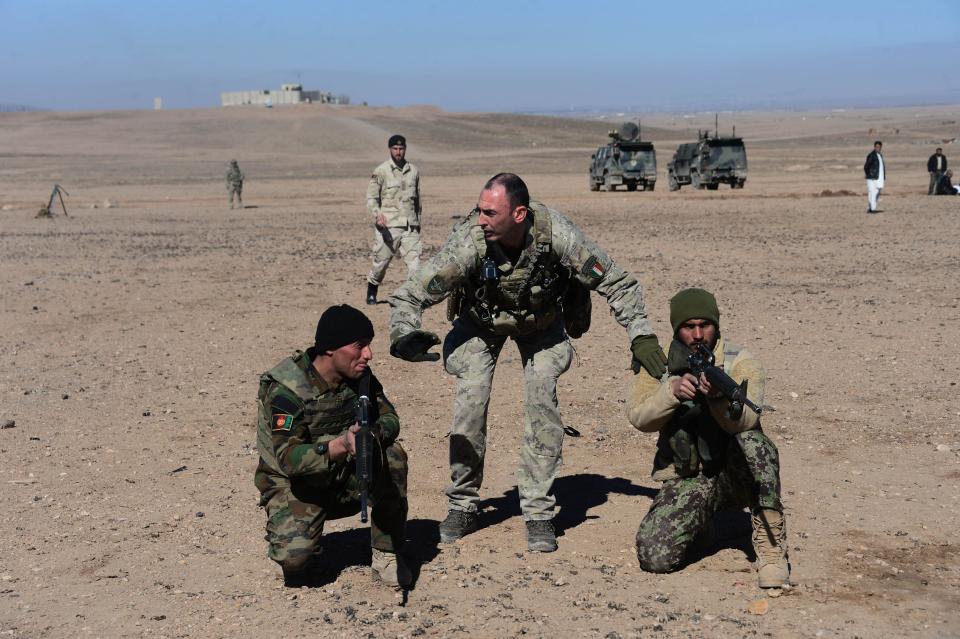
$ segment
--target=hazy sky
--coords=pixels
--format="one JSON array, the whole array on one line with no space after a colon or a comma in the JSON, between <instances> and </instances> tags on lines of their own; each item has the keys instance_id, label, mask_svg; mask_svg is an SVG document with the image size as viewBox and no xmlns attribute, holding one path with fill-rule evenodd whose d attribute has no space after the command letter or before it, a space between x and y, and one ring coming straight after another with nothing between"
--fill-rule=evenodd
<instances>
[{"instance_id":1,"label":"hazy sky","mask_svg":"<svg viewBox=\"0 0 960 639\"><path fill-rule=\"evenodd\" d=\"M0 0L0 105L25 105L54 109L151 108L154 96L162 96L166 108L218 106L220 91L277 88L283 82L299 82L307 88L348 94L353 101L380 105L435 104L451 110L513 110L620 109L659 110L882 105L960 101L960 1L934 0L917 3L890 0L657 2L529 0L471 2L395 0L285 2L213 1Z\"/></svg>"}]
</instances>

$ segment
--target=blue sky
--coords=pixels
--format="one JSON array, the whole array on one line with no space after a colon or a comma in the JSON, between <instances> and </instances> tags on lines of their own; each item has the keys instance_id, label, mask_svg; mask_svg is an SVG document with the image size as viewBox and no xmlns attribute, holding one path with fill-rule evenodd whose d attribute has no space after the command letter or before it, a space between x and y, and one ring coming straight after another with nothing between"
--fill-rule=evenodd
<instances>
[{"instance_id":1,"label":"blue sky","mask_svg":"<svg viewBox=\"0 0 960 639\"><path fill-rule=\"evenodd\" d=\"M738 2L669 2L500 0L474 3L406 0L353 2L151 2L91 0L0 0L0 105L20 104L53 109L150 108L156 95L170 108L216 106L220 91L271 88L290 81L379 105L435 104L453 110L551 111L594 109L681 110L689 109L842 106L960 102L960 2L937 0L920 3L886 1Z\"/></svg>"}]
</instances>

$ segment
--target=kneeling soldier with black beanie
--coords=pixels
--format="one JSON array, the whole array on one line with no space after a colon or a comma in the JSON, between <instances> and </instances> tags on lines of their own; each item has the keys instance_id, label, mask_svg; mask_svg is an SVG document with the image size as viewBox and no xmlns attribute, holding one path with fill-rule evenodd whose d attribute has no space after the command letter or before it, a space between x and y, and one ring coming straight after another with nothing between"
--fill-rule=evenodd
<instances>
[{"instance_id":1,"label":"kneeling soldier with black beanie","mask_svg":"<svg viewBox=\"0 0 960 639\"><path fill-rule=\"evenodd\" d=\"M322 548L321 537L325 521L355 515L360 511L360 497L352 459L355 454L356 408L360 379L369 374L374 442L371 527L372 564L373 576L396 588L410 585L411 573L399 552L403 542L407 511L406 486L408 456L396 440L400 429L398 415L368 365L373 356L370 346L374 333L373 325L362 312L345 304L328 308L322 315L317 326L314 346L289 357L261 376L258 403L257 437L260 460L254 480L261 494L260 504L267 512L266 539L269 543L268 556L282 566L286 586L297 587L320 582L323 554L338 550Z\"/></svg>"}]
</instances>

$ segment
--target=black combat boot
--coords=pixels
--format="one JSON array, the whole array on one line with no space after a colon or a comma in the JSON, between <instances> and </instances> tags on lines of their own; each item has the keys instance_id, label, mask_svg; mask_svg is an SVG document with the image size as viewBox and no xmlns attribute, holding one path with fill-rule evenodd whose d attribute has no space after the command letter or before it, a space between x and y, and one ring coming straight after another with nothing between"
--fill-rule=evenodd
<instances>
[{"instance_id":1,"label":"black combat boot","mask_svg":"<svg viewBox=\"0 0 960 639\"><path fill-rule=\"evenodd\" d=\"M368 283L366 301L366 305L375 305L377 302L377 296L378 286L373 284Z\"/></svg>"},{"instance_id":2,"label":"black combat boot","mask_svg":"<svg viewBox=\"0 0 960 639\"><path fill-rule=\"evenodd\" d=\"M455 541L478 529L478 517L477 513L451 509L445 520L439 524L440 539L442 543L450 543Z\"/></svg>"},{"instance_id":3,"label":"black combat boot","mask_svg":"<svg viewBox=\"0 0 960 639\"><path fill-rule=\"evenodd\" d=\"M552 552L556 551L558 547L554 528L551 520L526 520L528 550L532 552Z\"/></svg>"}]
</instances>

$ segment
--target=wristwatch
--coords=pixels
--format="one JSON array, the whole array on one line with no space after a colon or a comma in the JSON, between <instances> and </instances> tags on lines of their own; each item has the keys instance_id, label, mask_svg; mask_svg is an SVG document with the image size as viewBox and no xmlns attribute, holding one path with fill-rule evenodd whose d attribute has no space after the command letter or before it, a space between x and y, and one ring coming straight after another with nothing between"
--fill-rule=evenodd
<instances>
[{"instance_id":1,"label":"wristwatch","mask_svg":"<svg viewBox=\"0 0 960 639\"><path fill-rule=\"evenodd\" d=\"M322 455L328 452L328 442L321 442L316 445L315 449L316 453Z\"/></svg>"}]
</instances>

